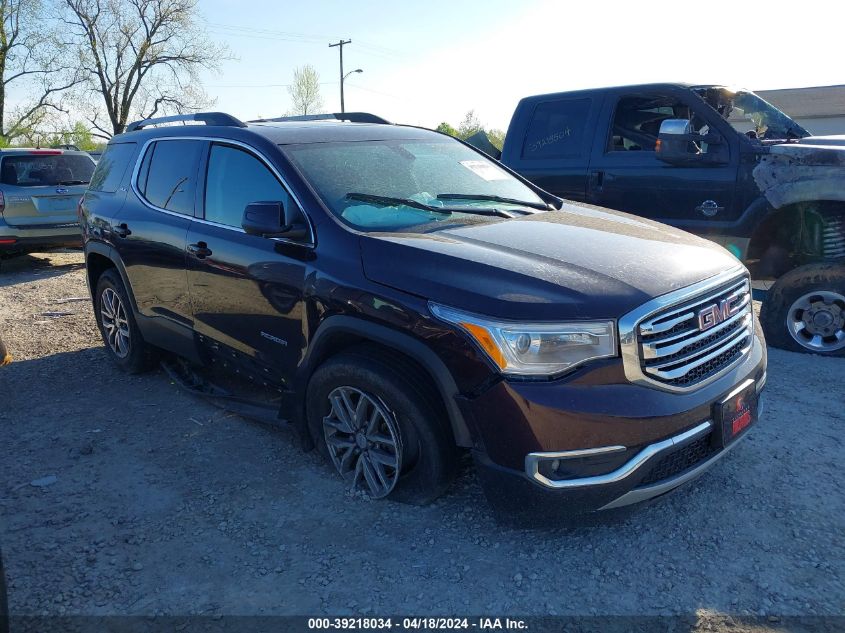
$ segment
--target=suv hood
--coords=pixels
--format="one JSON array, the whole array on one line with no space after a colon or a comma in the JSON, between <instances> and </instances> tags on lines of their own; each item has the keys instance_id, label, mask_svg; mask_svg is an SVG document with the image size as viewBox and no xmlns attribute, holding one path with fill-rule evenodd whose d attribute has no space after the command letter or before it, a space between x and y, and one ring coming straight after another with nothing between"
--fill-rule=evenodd
<instances>
[{"instance_id":1,"label":"suv hood","mask_svg":"<svg viewBox=\"0 0 845 633\"><path fill-rule=\"evenodd\" d=\"M655 297L741 266L724 248L692 235L642 218L593 206L566 202L561 210L530 215L511 220L445 229L427 234L368 234L360 238L364 273L372 281L443 304L489 316L510 319L617 318Z\"/></svg>"}]
</instances>

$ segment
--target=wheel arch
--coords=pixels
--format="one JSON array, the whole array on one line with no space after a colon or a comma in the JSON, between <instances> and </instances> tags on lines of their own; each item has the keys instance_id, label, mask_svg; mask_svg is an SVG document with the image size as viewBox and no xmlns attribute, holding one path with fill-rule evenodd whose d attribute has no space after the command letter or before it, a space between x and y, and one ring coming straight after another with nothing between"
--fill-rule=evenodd
<instances>
[{"instance_id":1,"label":"wheel arch","mask_svg":"<svg viewBox=\"0 0 845 633\"><path fill-rule=\"evenodd\" d=\"M813 214L823 217L835 217L839 215L845 217L845 200L812 198L800 201L794 201L777 208L769 207L768 212L764 214L756 224L750 238L747 253L748 259L760 259L771 247L780 247L791 252L797 246L794 242L801 232L808 214Z\"/></svg>"},{"instance_id":2,"label":"wheel arch","mask_svg":"<svg viewBox=\"0 0 845 633\"><path fill-rule=\"evenodd\" d=\"M106 270L113 268L118 271L132 305L133 311L137 314L137 307L132 289L127 277L124 265L120 257L111 246L100 242L88 242L85 247L86 275L91 296L93 297L99 278Z\"/></svg>"},{"instance_id":3,"label":"wheel arch","mask_svg":"<svg viewBox=\"0 0 845 633\"><path fill-rule=\"evenodd\" d=\"M296 380L296 394L304 394L311 376L321 363L346 349L364 343L377 345L398 354L406 361L419 368L428 379L440 399L449 421L457 446L469 447L473 445L471 432L455 399L459 392L453 377L441 359L425 344L409 335L380 324L345 315L336 315L326 319L318 328L299 367ZM296 421L303 438L307 437L303 399L298 397L300 409Z\"/></svg>"}]
</instances>

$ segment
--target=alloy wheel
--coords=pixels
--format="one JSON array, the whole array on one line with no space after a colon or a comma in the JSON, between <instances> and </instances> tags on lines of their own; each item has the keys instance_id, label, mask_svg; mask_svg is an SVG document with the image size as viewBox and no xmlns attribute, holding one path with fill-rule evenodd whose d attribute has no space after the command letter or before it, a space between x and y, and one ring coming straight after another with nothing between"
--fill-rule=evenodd
<instances>
[{"instance_id":1,"label":"alloy wheel","mask_svg":"<svg viewBox=\"0 0 845 633\"><path fill-rule=\"evenodd\" d=\"M125 308L117 292L111 288L106 288L103 292L100 299L100 313L101 321L108 345L119 358L126 358L131 350L129 325Z\"/></svg>"},{"instance_id":2,"label":"alloy wheel","mask_svg":"<svg viewBox=\"0 0 845 633\"><path fill-rule=\"evenodd\" d=\"M794 340L808 350L823 353L835 352L845 347L845 296L837 292L829 291L815 291L807 294L797 299L790 308L787 314L786 325Z\"/></svg>"},{"instance_id":3,"label":"alloy wheel","mask_svg":"<svg viewBox=\"0 0 845 633\"><path fill-rule=\"evenodd\" d=\"M328 396L331 407L329 414L323 418L323 427L326 444L333 463L341 475L351 484L352 488L362 491L372 498L386 497L394 488L400 476L402 451L399 428L394 415L379 398L352 387L342 386L334 389Z\"/></svg>"}]
</instances>

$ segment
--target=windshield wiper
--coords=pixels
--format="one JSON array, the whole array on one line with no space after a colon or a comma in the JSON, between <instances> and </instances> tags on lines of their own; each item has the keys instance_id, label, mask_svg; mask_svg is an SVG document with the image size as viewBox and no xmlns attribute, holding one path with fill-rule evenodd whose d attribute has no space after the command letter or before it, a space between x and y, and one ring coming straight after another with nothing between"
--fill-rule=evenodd
<instances>
[{"instance_id":1,"label":"windshield wiper","mask_svg":"<svg viewBox=\"0 0 845 633\"><path fill-rule=\"evenodd\" d=\"M444 200L473 200L497 202L522 206L547 211L549 210L549 206L545 203L539 202L526 201L494 195L476 194L447 194L438 194L437 199Z\"/></svg>"},{"instance_id":2,"label":"windshield wiper","mask_svg":"<svg viewBox=\"0 0 845 633\"><path fill-rule=\"evenodd\" d=\"M69 185L86 184L90 181L82 180L65 180L57 182L57 185Z\"/></svg>"},{"instance_id":3,"label":"windshield wiper","mask_svg":"<svg viewBox=\"0 0 845 633\"><path fill-rule=\"evenodd\" d=\"M478 208L449 208L432 206L411 199L396 197L384 196L362 193L352 192L347 194L344 198L365 202L382 206L405 206L430 212L448 216L454 213L459 213L486 216L493 216L507 218L513 218L514 216L506 211L498 209Z\"/></svg>"}]
</instances>

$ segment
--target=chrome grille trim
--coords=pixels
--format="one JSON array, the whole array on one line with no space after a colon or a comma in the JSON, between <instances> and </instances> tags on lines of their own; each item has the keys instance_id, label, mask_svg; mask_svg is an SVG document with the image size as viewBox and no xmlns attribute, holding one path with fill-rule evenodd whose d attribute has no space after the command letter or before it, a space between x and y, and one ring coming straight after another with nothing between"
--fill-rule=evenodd
<instances>
[{"instance_id":1,"label":"chrome grille trim","mask_svg":"<svg viewBox=\"0 0 845 633\"><path fill-rule=\"evenodd\" d=\"M743 320L747 322L738 330L727 337L720 340L704 350L705 355L697 357L692 361L681 364L677 359L660 365L646 367L644 371L665 380L672 380L684 376L693 370L703 365L741 342L746 343L741 349L743 356L750 348L752 334L751 327L751 314ZM680 364L681 366L673 370L665 369Z\"/></svg>"},{"instance_id":2,"label":"chrome grille trim","mask_svg":"<svg viewBox=\"0 0 845 633\"><path fill-rule=\"evenodd\" d=\"M752 348L754 339L754 325L750 285L747 271L742 265L714 277L656 298L619 319L620 346L626 377L632 382L659 389L676 392L689 392L699 389L723 376L746 358ZM739 312L713 327L701 332L696 324L685 328L684 323L697 318L698 311L720 299L744 294ZM688 374L717 359L724 354L724 365L715 367L713 373L688 384L673 384ZM685 348L695 345L703 346L684 353Z\"/></svg>"},{"instance_id":3,"label":"chrome grille trim","mask_svg":"<svg viewBox=\"0 0 845 633\"><path fill-rule=\"evenodd\" d=\"M643 359L650 360L671 355L680 351L690 344L698 342L727 329L741 319L749 319L749 311L747 307L750 303L750 292L743 301L742 306L743 310L716 326L689 338L689 332L684 332L672 337L654 342L642 343Z\"/></svg>"}]
</instances>

